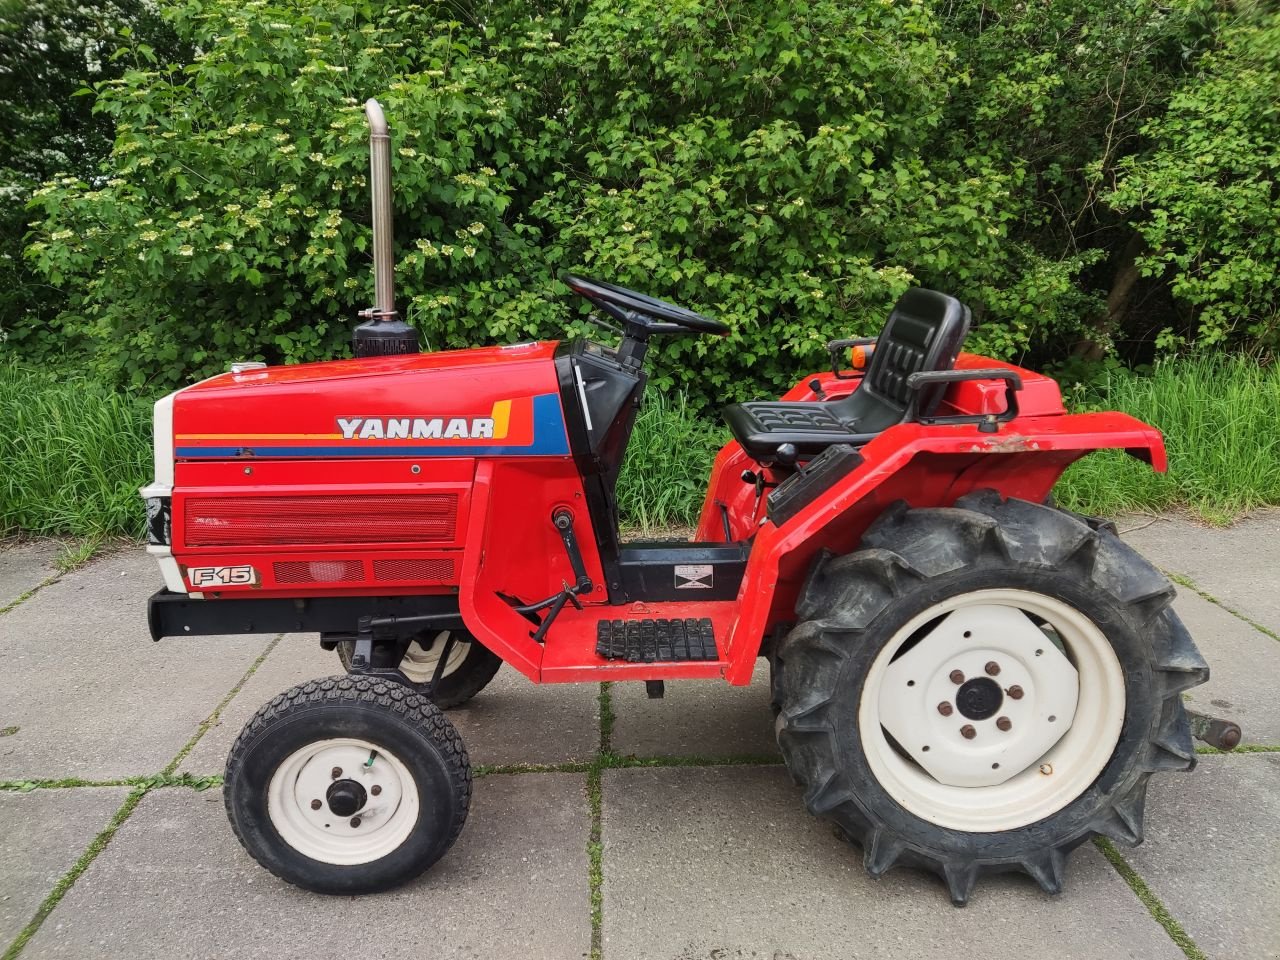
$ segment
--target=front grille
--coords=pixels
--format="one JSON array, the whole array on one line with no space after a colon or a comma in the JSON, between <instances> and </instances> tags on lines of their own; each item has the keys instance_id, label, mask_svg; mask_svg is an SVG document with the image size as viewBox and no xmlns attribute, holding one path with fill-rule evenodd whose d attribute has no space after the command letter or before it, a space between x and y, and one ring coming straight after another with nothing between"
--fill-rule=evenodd
<instances>
[{"instance_id":1,"label":"front grille","mask_svg":"<svg viewBox=\"0 0 1280 960\"><path fill-rule=\"evenodd\" d=\"M458 498L456 494L408 495L295 497L275 496L257 497L251 496L190 498L185 502L183 529L186 546L230 546L338 543L431 543L452 542L456 535Z\"/></svg>"},{"instance_id":2,"label":"front grille","mask_svg":"<svg viewBox=\"0 0 1280 960\"><path fill-rule=\"evenodd\" d=\"M276 581L280 584L298 584L359 582L364 579L363 564L358 560L317 560L315 561L297 561L275 562L273 568Z\"/></svg>"},{"instance_id":3,"label":"front grille","mask_svg":"<svg viewBox=\"0 0 1280 960\"><path fill-rule=\"evenodd\" d=\"M380 559L374 561L374 574L376 580L387 581L435 582L448 582L454 578L454 560L446 558L430 558L428 559Z\"/></svg>"}]
</instances>

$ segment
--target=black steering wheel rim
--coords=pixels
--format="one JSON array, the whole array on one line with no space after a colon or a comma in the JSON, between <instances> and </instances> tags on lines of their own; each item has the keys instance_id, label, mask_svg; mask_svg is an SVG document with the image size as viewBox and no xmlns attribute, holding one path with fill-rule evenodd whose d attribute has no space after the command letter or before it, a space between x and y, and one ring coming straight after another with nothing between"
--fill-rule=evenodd
<instances>
[{"instance_id":1,"label":"black steering wheel rim","mask_svg":"<svg viewBox=\"0 0 1280 960\"><path fill-rule=\"evenodd\" d=\"M660 329L654 324L645 322L646 318L657 321L661 324L672 324L687 331L725 335L731 331L727 325L677 305L610 283L566 273L561 278L571 290L607 312L621 323L633 323L657 333L674 331Z\"/></svg>"}]
</instances>

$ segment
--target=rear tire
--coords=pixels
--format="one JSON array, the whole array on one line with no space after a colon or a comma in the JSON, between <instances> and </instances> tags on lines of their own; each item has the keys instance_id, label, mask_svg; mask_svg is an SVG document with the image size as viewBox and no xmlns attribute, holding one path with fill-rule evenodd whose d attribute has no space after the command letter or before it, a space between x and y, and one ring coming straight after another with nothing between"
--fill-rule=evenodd
<instances>
[{"instance_id":1,"label":"rear tire","mask_svg":"<svg viewBox=\"0 0 1280 960\"><path fill-rule=\"evenodd\" d=\"M375 677L335 677L295 686L262 707L244 728L228 756L223 797L234 833L252 857L277 877L314 892L349 895L380 891L403 884L425 871L447 851L461 831L470 806L472 778L468 754L451 723L434 704L400 684Z\"/></svg>"},{"instance_id":2,"label":"rear tire","mask_svg":"<svg viewBox=\"0 0 1280 960\"><path fill-rule=\"evenodd\" d=\"M411 641L398 667L411 682L415 691L431 700L443 710L461 705L476 696L495 676L502 664L502 660L463 630L430 631ZM449 634L455 637L454 646L434 692L430 694L432 677ZM338 643L337 650L343 669L349 672L356 641L346 640ZM423 647L419 639L428 641L429 649Z\"/></svg>"},{"instance_id":3,"label":"rear tire","mask_svg":"<svg viewBox=\"0 0 1280 960\"><path fill-rule=\"evenodd\" d=\"M956 905L966 903L980 873L1026 871L1050 894L1061 891L1066 854L1096 834L1130 846L1141 842L1146 785L1153 772L1190 769L1196 760L1180 693L1208 679L1208 669L1170 605L1175 591L1161 574L1113 535L1062 511L982 490L945 509L892 508L868 530L857 553L817 561L796 608L798 624L779 646L774 659L776 730L784 758L812 813L834 821L842 833L863 847L866 869L877 878L896 863L916 864L942 876Z\"/></svg>"}]
</instances>

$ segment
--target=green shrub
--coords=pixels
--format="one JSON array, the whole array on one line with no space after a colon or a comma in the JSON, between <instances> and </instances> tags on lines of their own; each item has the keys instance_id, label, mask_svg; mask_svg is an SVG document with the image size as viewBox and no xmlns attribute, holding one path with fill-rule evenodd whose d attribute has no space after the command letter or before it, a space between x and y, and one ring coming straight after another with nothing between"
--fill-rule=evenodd
<instances>
[{"instance_id":1,"label":"green shrub","mask_svg":"<svg viewBox=\"0 0 1280 960\"><path fill-rule=\"evenodd\" d=\"M1109 202L1117 207L1145 215L1137 223L1147 248L1140 262L1146 274L1168 279L1173 295L1191 308L1192 323L1166 328L1159 340L1168 348L1194 341L1200 347L1245 342L1273 350L1280 346L1280 155L1280 11L1243 17L1224 34L1222 48L1202 59L1199 72L1175 93L1165 114L1147 124L1143 132L1154 143L1154 150L1123 163L1124 176Z\"/></svg>"},{"instance_id":2,"label":"green shrub","mask_svg":"<svg viewBox=\"0 0 1280 960\"><path fill-rule=\"evenodd\" d=\"M1011 195L1022 178L1020 158L970 149L939 126L965 79L929 5L810 0L800 3L641 0L637 4L548 3L532 16L528 3L365 5L188 0L166 8L181 39L200 51L193 62L133 71L97 87L97 109L116 123L116 143L100 177L60 179L36 191L30 264L69 297L60 322L89 346L96 375L116 383L171 387L245 357L293 363L341 354L356 311L370 301L364 96L382 98L393 126L400 305L434 348L560 335L581 314L555 275L576 267L707 311L732 326L729 338L667 340L655 351L654 384L660 389L683 388L698 406L781 388L795 367L820 364L826 338L872 332L897 294L912 283L943 287L974 303L982 319L974 343L1005 357L1070 328L1079 305L1072 279L1089 259L1047 257L1008 237L1027 204Z\"/></svg>"}]
</instances>

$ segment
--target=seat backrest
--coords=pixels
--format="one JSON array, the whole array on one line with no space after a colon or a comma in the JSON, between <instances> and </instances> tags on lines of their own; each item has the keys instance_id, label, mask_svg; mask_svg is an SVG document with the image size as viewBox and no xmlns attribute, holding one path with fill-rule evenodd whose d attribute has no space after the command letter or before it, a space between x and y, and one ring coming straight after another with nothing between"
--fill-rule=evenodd
<instances>
[{"instance_id":1,"label":"seat backrest","mask_svg":"<svg viewBox=\"0 0 1280 960\"><path fill-rule=\"evenodd\" d=\"M919 391L910 391L907 386L907 378L916 372L947 370L952 368L965 338L970 322L970 310L954 297L924 288L911 288L903 294L893 309L877 342L863 382L857 392L868 392L881 401L902 411L904 415L928 416L933 412L945 391L944 385L939 385Z\"/></svg>"}]
</instances>

